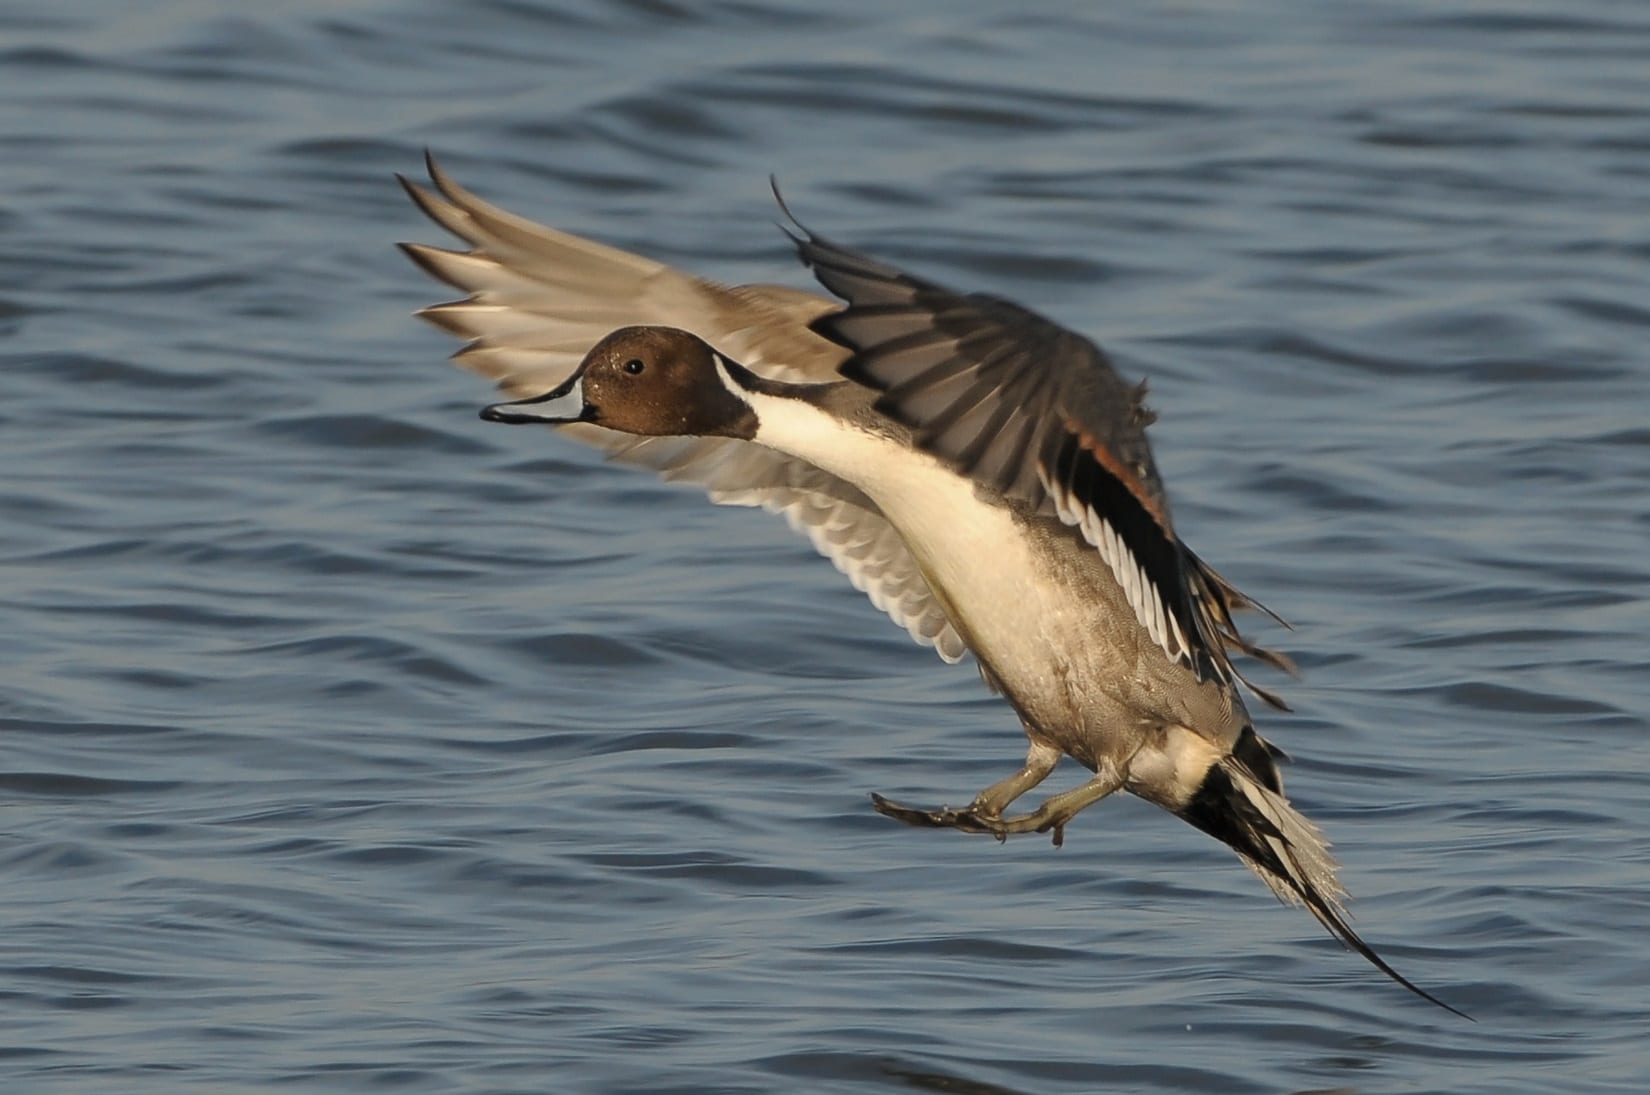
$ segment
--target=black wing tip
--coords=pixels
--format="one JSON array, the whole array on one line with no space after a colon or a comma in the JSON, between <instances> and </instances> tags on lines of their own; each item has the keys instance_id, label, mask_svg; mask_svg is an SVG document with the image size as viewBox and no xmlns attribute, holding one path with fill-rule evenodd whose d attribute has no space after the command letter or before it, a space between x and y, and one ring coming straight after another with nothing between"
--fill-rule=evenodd
<instances>
[{"instance_id":1,"label":"black wing tip","mask_svg":"<svg viewBox=\"0 0 1650 1095\"><path fill-rule=\"evenodd\" d=\"M394 245L404 254L422 271L436 280L461 290L469 291L471 287L453 279L451 275L443 271L433 259L433 255L463 255L464 253L420 243L400 241ZM462 299L445 303L462 304L474 299L473 295ZM423 315L429 309L420 309L418 314ZM441 303L429 307L441 308Z\"/></svg>"},{"instance_id":2,"label":"black wing tip","mask_svg":"<svg viewBox=\"0 0 1650 1095\"><path fill-rule=\"evenodd\" d=\"M423 185L403 173L395 172L393 176L411 200L422 209L425 203L427 194Z\"/></svg>"},{"instance_id":3,"label":"black wing tip","mask_svg":"<svg viewBox=\"0 0 1650 1095\"><path fill-rule=\"evenodd\" d=\"M425 146L423 153L424 166L428 176L439 192L448 197L452 197L451 178L441 165L433 151L429 146Z\"/></svg>"},{"instance_id":4,"label":"black wing tip","mask_svg":"<svg viewBox=\"0 0 1650 1095\"><path fill-rule=\"evenodd\" d=\"M433 152L429 146L425 146L422 150L422 156L426 171L432 180L440 170L435 160ZM394 172L394 177L410 193L417 184L411 181L407 176L400 172Z\"/></svg>"},{"instance_id":5,"label":"black wing tip","mask_svg":"<svg viewBox=\"0 0 1650 1095\"><path fill-rule=\"evenodd\" d=\"M424 151L424 162L426 171L436 191L445 199L456 204L462 205L467 192L455 182L447 171L441 166L432 150L427 145Z\"/></svg>"},{"instance_id":6,"label":"black wing tip","mask_svg":"<svg viewBox=\"0 0 1650 1095\"><path fill-rule=\"evenodd\" d=\"M794 227L806 235L807 231L792 211L782 192L777 174L769 173L768 180L771 194L782 215Z\"/></svg>"},{"instance_id":7,"label":"black wing tip","mask_svg":"<svg viewBox=\"0 0 1650 1095\"><path fill-rule=\"evenodd\" d=\"M444 227L441 217L437 215L436 207L451 200L446 194L433 192L420 182L415 181L400 173L396 173L395 177L417 209L433 222ZM437 183L438 191L441 184Z\"/></svg>"},{"instance_id":8,"label":"black wing tip","mask_svg":"<svg viewBox=\"0 0 1650 1095\"><path fill-rule=\"evenodd\" d=\"M797 251L800 259L805 266L812 268L813 264L807 250L808 246L816 242L817 238L796 216L783 194L776 173L770 173L768 178L770 191L783 219L775 221L775 225L786 237Z\"/></svg>"},{"instance_id":9,"label":"black wing tip","mask_svg":"<svg viewBox=\"0 0 1650 1095\"><path fill-rule=\"evenodd\" d=\"M846 272L856 272L892 280L913 280L903 272L859 252L836 243L811 229L796 215L783 195L776 175L769 173L770 191L784 220L774 222L794 246L803 265L815 272L839 268Z\"/></svg>"}]
</instances>

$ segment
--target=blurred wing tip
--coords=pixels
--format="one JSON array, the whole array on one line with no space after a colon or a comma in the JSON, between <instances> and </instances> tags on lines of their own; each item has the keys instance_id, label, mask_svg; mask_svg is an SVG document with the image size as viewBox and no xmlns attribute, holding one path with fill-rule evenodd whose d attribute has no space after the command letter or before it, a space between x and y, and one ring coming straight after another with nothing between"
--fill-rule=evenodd
<instances>
[{"instance_id":1,"label":"blurred wing tip","mask_svg":"<svg viewBox=\"0 0 1650 1095\"><path fill-rule=\"evenodd\" d=\"M424 161L426 170L431 180L442 194L450 198L455 198L455 185L451 178L441 166L430 148L426 147L424 151Z\"/></svg>"},{"instance_id":2,"label":"blurred wing tip","mask_svg":"<svg viewBox=\"0 0 1650 1095\"><path fill-rule=\"evenodd\" d=\"M797 251L799 256L806 266L807 262L803 249L808 240L807 236L799 233L797 229L792 225L776 219L773 223L782 233Z\"/></svg>"},{"instance_id":3,"label":"blurred wing tip","mask_svg":"<svg viewBox=\"0 0 1650 1095\"><path fill-rule=\"evenodd\" d=\"M811 236L807 229L797 217L791 208L782 191L777 174L769 173L768 180L771 194L782 215L789 224L805 236Z\"/></svg>"},{"instance_id":4,"label":"blurred wing tip","mask_svg":"<svg viewBox=\"0 0 1650 1095\"><path fill-rule=\"evenodd\" d=\"M793 244L803 264L810 269L829 268L844 256L856 258L811 229L798 218L782 194L778 183L777 176L770 174L769 179L771 191L784 220L775 223Z\"/></svg>"},{"instance_id":5,"label":"blurred wing tip","mask_svg":"<svg viewBox=\"0 0 1650 1095\"><path fill-rule=\"evenodd\" d=\"M789 205L782 192L776 175L770 173L769 178L770 190L783 219L774 222L796 250L799 258L806 267L811 268L816 264L809 250L818 243L818 237L801 222Z\"/></svg>"},{"instance_id":6,"label":"blurred wing tip","mask_svg":"<svg viewBox=\"0 0 1650 1095\"><path fill-rule=\"evenodd\" d=\"M467 290L471 288L454 279L450 273L443 271L437 256L442 255L460 255L466 252L457 252L421 243L402 241L395 245L422 271L433 278L458 289ZM421 309L415 314L421 315L430 308L439 308L445 305L437 304ZM470 297L463 301L446 302L448 304L467 303Z\"/></svg>"}]
</instances>

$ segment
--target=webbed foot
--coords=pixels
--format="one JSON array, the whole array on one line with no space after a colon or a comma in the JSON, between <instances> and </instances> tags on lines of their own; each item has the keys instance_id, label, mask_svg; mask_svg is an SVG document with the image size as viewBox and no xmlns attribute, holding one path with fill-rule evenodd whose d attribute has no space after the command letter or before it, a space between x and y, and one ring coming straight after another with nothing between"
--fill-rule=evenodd
<instances>
[{"instance_id":1,"label":"webbed foot","mask_svg":"<svg viewBox=\"0 0 1650 1095\"><path fill-rule=\"evenodd\" d=\"M951 828L965 832L995 835L999 841L1005 840L1008 830L999 819L980 813L976 804L963 809L944 807L934 809L915 808L894 802L877 793L871 793L874 808L878 813L914 826L937 828Z\"/></svg>"},{"instance_id":2,"label":"webbed foot","mask_svg":"<svg viewBox=\"0 0 1650 1095\"><path fill-rule=\"evenodd\" d=\"M943 808L928 810L918 809L895 803L874 792L871 796L875 809L883 815L917 826L956 829L963 832L991 834L1003 842L1010 833L1050 833L1055 847L1063 846L1065 826L1080 810L1123 787L1123 778L1110 767L1083 785L1051 797L1031 813L1003 816L991 809L985 802L990 790L966 809Z\"/></svg>"}]
</instances>

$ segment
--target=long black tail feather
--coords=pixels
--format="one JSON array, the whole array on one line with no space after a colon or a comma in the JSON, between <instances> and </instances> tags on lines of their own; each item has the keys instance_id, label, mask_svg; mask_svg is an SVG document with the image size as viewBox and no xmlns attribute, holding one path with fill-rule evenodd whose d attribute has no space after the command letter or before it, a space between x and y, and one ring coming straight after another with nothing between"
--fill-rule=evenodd
<instances>
[{"instance_id":1,"label":"long black tail feather","mask_svg":"<svg viewBox=\"0 0 1650 1095\"><path fill-rule=\"evenodd\" d=\"M1241 760L1229 756L1211 768L1198 792L1178 813L1189 823L1226 844L1286 903L1304 906L1331 935L1405 989L1438 1007L1471 1021L1472 1017L1412 983L1377 954L1350 926L1342 903L1346 895L1337 878L1338 869L1319 830L1293 808L1269 781L1250 772Z\"/></svg>"}]
</instances>

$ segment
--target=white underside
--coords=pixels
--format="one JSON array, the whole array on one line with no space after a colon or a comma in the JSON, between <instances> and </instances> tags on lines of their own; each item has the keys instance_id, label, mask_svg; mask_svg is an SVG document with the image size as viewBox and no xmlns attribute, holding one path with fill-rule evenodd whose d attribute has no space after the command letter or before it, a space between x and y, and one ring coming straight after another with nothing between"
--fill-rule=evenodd
<instances>
[{"instance_id":1,"label":"white underside","mask_svg":"<svg viewBox=\"0 0 1650 1095\"><path fill-rule=\"evenodd\" d=\"M1212 701L1185 671L1171 665L1139 622L1105 564L1085 568L1020 521L1010 509L980 496L978 486L923 453L845 423L800 400L746 393L760 420L755 441L809 462L856 485L874 501L901 536L954 627L1016 705L1032 735L1093 767L1111 763L1126 774L1128 789L1172 808L1190 799L1212 762L1228 750L1240 724L1210 707L1195 717L1185 704L1190 700Z\"/></svg>"},{"instance_id":2,"label":"white underside","mask_svg":"<svg viewBox=\"0 0 1650 1095\"><path fill-rule=\"evenodd\" d=\"M1072 689L1078 685L1062 658L1063 652L1082 652L1092 639L1087 629L1094 609L1073 603L1072 592L1048 580L1045 565L1008 508L981 501L974 484L923 453L843 423L811 405L792 399L745 393L760 421L756 442L805 460L857 486L872 498L905 540L932 591L970 647L1012 693L1027 699L1048 689ZM1045 698L1079 703L1079 695Z\"/></svg>"}]
</instances>

